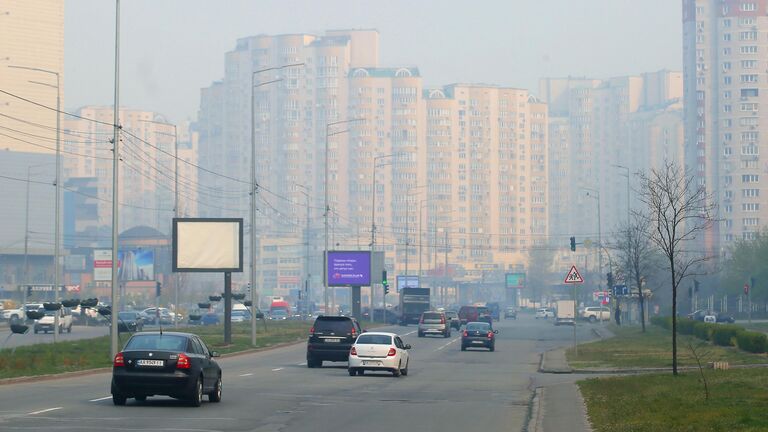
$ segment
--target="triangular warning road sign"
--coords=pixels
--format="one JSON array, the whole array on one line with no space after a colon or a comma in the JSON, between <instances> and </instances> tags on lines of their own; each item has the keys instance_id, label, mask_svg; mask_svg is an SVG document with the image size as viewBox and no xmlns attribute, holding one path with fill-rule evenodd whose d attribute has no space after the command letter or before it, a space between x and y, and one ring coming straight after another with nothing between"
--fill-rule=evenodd
<instances>
[{"instance_id":1,"label":"triangular warning road sign","mask_svg":"<svg viewBox=\"0 0 768 432\"><path fill-rule=\"evenodd\" d=\"M580 284L584 282L584 280L580 274L575 266L576 265L573 265L568 273L565 278L564 283L569 284Z\"/></svg>"}]
</instances>

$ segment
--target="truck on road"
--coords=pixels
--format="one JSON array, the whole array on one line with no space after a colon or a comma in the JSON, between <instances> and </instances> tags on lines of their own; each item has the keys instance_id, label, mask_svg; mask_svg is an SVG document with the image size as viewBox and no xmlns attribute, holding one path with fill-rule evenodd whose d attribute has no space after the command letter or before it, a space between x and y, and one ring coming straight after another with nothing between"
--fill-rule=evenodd
<instances>
[{"instance_id":1,"label":"truck on road","mask_svg":"<svg viewBox=\"0 0 768 432\"><path fill-rule=\"evenodd\" d=\"M400 291L400 301L399 305L400 317L400 325L418 324L422 313L430 309L430 288L402 288Z\"/></svg>"},{"instance_id":2,"label":"truck on road","mask_svg":"<svg viewBox=\"0 0 768 432\"><path fill-rule=\"evenodd\" d=\"M558 300L556 303L556 308L555 325L575 325L576 312L575 309L575 302L572 300Z\"/></svg>"}]
</instances>

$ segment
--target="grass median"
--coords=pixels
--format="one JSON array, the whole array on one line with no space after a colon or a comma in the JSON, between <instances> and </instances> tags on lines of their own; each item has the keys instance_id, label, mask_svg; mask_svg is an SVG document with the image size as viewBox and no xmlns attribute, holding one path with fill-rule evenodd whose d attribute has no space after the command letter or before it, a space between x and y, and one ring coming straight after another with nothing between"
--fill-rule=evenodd
<instances>
[{"instance_id":1,"label":"grass median","mask_svg":"<svg viewBox=\"0 0 768 432\"><path fill-rule=\"evenodd\" d=\"M589 379L578 383L586 404L593 430L597 432L620 432L625 431L640 432L663 431L667 432L750 431L768 431L768 418L765 414L765 408L768 404L768 369L742 369L738 370L708 370L704 372L707 378L710 394L709 399L705 399L704 388L698 371L692 371L674 377L670 374L660 374Z\"/></svg>"},{"instance_id":2,"label":"grass median","mask_svg":"<svg viewBox=\"0 0 768 432\"><path fill-rule=\"evenodd\" d=\"M17 347L14 353L12 348L0 350L0 379L24 376L36 376L86 370L111 366L109 335L96 338L62 342L56 344L48 343ZM232 344L227 346L223 344L223 326L202 326L184 327L179 330L197 334L202 337L211 348L223 354L232 353L251 349L251 328L249 323L233 325ZM277 344L296 341L306 337L312 322L307 321L288 321L286 322L268 322L266 331L262 323L258 323L257 332L257 347L267 347ZM120 333L121 347L128 339L129 335ZM171 327L167 331L174 331Z\"/></svg>"},{"instance_id":3,"label":"grass median","mask_svg":"<svg viewBox=\"0 0 768 432\"><path fill-rule=\"evenodd\" d=\"M768 333L768 322L764 322L748 324L748 323L739 322L739 325L741 325L750 330Z\"/></svg>"},{"instance_id":4,"label":"grass median","mask_svg":"<svg viewBox=\"0 0 768 432\"><path fill-rule=\"evenodd\" d=\"M611 330L615 333L615 337L578 346L578 357L572 347L565 353L570 366L577 369L596 368L639 368L672 367L672 339L671 332L656 326L647 326L647 333L643 333L639 327L620 327L612 326ZM723 347L710 344L702 345L702 341L689 336L678 335L678 361L680 366L696 366L696 361L687 345L690 340L704 355L703 361L726 361L732 364L749 364L768 363L768 357L764 354L752 354L741 351L734 347Z\"/></svg>"}]
</instances>

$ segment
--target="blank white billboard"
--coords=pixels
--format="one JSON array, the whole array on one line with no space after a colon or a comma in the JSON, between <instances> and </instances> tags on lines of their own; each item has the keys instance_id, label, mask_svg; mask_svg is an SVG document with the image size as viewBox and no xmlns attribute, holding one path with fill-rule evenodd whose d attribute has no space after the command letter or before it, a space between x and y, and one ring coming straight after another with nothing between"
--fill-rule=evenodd
<instances>
[{"instance_id":1,"label":"blank white billboard","mask_svg":"<svg viewBox=\"0 0 768 432\"><path fill-rule=\"evenodd\" d=\"M243 218L237 218L229 219L180 218L174 219L173 232L173 271L178 272L242 272L243 266L243 247L242 243L243 231Z\"/></svg>"}]
</instances>

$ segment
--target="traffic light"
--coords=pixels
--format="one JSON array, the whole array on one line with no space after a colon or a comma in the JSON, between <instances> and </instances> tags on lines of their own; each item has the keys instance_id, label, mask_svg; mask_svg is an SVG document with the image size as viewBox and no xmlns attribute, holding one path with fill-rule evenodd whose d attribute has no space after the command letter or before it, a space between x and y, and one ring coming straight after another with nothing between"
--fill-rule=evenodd
<instances>
[{"instance_id":1,"label":"traffic light","mask_svg":"<svg viewBox=\"0 0 768 432\"><path fill-rule=\"evenodd\" d=\"M571 251L576 251L576 244L575 237L573 236L571 237L570 238L570 247Z\"/></svg>"},{"instance_id":2,"label":"traffic light","mask_svg":"<svg viewBox=\"0 0 768 432\"><path fill-rule=\"evenodd\" d=\"M608 287L613 287L614 285L614 280L612 272L608 272L606 276L607 276L607 283Z\"/></svg>"},{"instance_id":3,"label":"traffic light","mask_svg":"<svg viewBox=\"0 0 768 432\"><path fill-rule=\"evenodd\" d=\"M160 297L161 295L161 291L162 287L161 282L157 281L156 284L156 297Z\"/></svg>"},{"instance_id":4,"label":"traffic light","mask_svg":"<svg viewBox=\"0 0 768 432\"><path fill-rule=\"evenodd\" d=\"M382 272L382 283L384 290L384 294L385 296L388 295L389 291L389 284L387 278L387 272L388 271L384 270Z\"/></svg>"}]
</instances>

